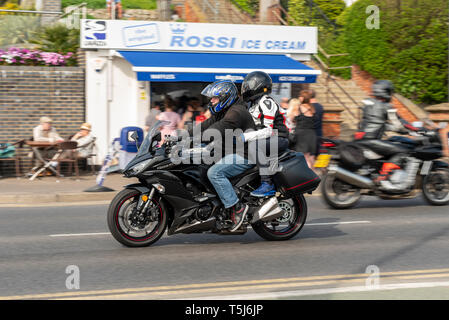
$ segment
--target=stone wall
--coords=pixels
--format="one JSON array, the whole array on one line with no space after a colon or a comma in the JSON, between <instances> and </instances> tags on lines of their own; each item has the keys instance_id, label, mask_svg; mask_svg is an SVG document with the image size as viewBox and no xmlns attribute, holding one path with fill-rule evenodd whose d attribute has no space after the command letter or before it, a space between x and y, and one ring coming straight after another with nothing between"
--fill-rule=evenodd
<instances>
[{"instance_id":1,"label":"stone wall","mask_svg":"<svg viewBox=\"0 0 449 320\"><path fill-rule=\"evenodd\" d=\"M40 116L50 116L54 121L53 125L63 138L67 138L78 131L80 126L85 120L85 84L84 69L77 67L42 67L20 66L0 66L0 142L14 142L21 139L29 140L32 136L32 129L39 124ZM30 149L26 147L19 150L19 154L22 158L22 168L26 170L31 166L31 159L27 157ZM0 165L2 169L2 175L14 173L13 163L1 161Z\"/></svg>"}]
</instances>

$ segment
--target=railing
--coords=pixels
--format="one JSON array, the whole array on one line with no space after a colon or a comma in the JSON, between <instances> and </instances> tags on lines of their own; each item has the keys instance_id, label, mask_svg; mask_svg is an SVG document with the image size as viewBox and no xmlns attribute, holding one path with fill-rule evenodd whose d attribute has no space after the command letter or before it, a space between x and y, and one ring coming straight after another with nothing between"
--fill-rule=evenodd
<instances>
[{"instance_id":1,"label":"railing","mask_svg":"<svg viewBox=\"0 0 449 320\"><path fill-rule=\"evenodd\" d=\"M330 67L320 58L318 54L314 54L313 56L322 70L327 74L326 79L326 86L327 90L326 97L328 103L329 101L329 94L331 94L348 112L353 118L360 121L361 117L361 112L360 108L357 116L353 113L347 105L331 90L329 86L329 82L331 81L355 104L353 105L358 105L358 102L346 91L330 73L330 70L347 69L352 69L352 66L348 66ZM318 52L325 56L329 61L332 57L341 56L348 56L348 53L334 54L329 54L323 49L318 45Z\"/></svg>"}]
</instances>

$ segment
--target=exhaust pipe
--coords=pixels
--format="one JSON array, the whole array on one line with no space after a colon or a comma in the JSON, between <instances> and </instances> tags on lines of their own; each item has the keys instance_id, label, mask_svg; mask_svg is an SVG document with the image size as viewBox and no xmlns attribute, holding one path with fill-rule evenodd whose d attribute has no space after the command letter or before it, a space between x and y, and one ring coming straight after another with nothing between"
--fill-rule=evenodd
<instances>
[{"instance_id":1,"label":"exhaust pipe","mask_svg":"<svg viewBox=\"0 0 449 320\"><path fill-rule=\"evenodd\" d=\"M273 220L278 218L282 216L284 212L283 211L278 205L278 201L276 197L272 197L265 203L260 208L253 216L251 223L255 223L257 221L264 221L264 222Z\"/></svg>"},{"instance_id":2,"label":"exhaust pipe","mask_svg":"<svg viewBox=\"0 0 449 320\"><path fill-rule=\"evenodd\" d=\"M360 175L351 172L347 170L337 166L330 168L329 172L335 172L336 178L337 178L349 184L365 189L373 189L374 187L374 183L369 179Z\"/></svg>"}]
</instances>

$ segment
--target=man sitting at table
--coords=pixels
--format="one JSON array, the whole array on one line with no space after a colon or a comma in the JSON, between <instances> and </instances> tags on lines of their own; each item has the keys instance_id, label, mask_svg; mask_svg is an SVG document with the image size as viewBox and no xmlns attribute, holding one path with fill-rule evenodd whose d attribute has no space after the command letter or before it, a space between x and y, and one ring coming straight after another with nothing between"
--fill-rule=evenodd
<instances>
[{"instance_id":1,"label":"man sitting at table","mask_svg":"<svg viewBox=\"0 0 449 320\"><path fill-rule=\"evenodd\" d=\"M61 142L65 140L61 137L60 137L55 128L52 127L52 119L48 117L45 116L40 118L40 125L36 126L33 130L33 137L34 141L52 142Z\"/></svg>"},{"instance_id":2,"label":"man sitting at table","mask_svg":"<svg viewBox=\"0 0 449 320\"><path fill-rule=\"evenodd\" d=\"M33 130L33 140L35 141L55 143L56 142L61 142L65 140L57 133L56 129L52 127L52 119L46 116L40 117L40 125L36 126ZM40 148L41 153L44 158L52 158L56 154L57 150L54 149ZM56 168L57 162L52 162L51 165Z\"/></svg>"}]
</instances>

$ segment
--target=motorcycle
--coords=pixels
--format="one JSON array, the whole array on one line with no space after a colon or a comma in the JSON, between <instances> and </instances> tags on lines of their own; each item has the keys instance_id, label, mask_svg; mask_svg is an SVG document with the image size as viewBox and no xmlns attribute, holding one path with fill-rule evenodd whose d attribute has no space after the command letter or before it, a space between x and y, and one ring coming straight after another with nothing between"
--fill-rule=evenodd
<instances>
[{"instance_id":1,"label":"motorcycle","mask_svg":"<svg viewBox=\"0 0 449 320\"><path fill-rule=\"evenodd\" d=\"M308 208L303 193L311 193L319 186L320 178L308 168L299 176L297 168L307 166L303 154L289 151L279 156L279 171L272 177L278 190L275 196L263 198L250 197L250 192L256 189L260 183L259 170L255 167L230 180L240 200L250 206L243 225L233 233L229 231L231 222L214 188L208 180L207 171L210 165L202 162L198 164L193 161L177 163L170 158L170 154L178 142L176 138L166 137L161 145L160 127L168 122L159 120L149 131L139 148L135 158L130 161L123 171L125 177L138 179L139 183L129 184L113 198L107 213L107 221L110 232L117 241L128 247L141 247L148 246L159 240L166 230L169 236L180 233L186 234L207 232L222 235L240 235L246 233L249 225L262 238L268 240L285 240L290 239L300 232L306 220ZM206 147L181 149L182 156L198 159L198 155L211 150Z\"/></svg>"},{"instance_id":2,"label":"motorcycle","mask_svg":"<svg viewBox=\"0 0 449 320\"><path fill-rule=\"evenodd\" d=\"M394 136L380 143L376 140L355 140L351 142L329 139L323 139L321 144L322 154L317 158L316 167L321 168L324 172L322 184L322 195L325 202L331 207L337 209L346 209L355 206L359 201L362 195L376 196L382 199L404 199L416 197L421 190L426 201L432 205L445 205L449 203L449 166L446 162L438 161L442 156L442 149L440 139L437 131L407 126L408 134L416 136L412 139L402 136Z\"/></svg>"}]
</instances>

